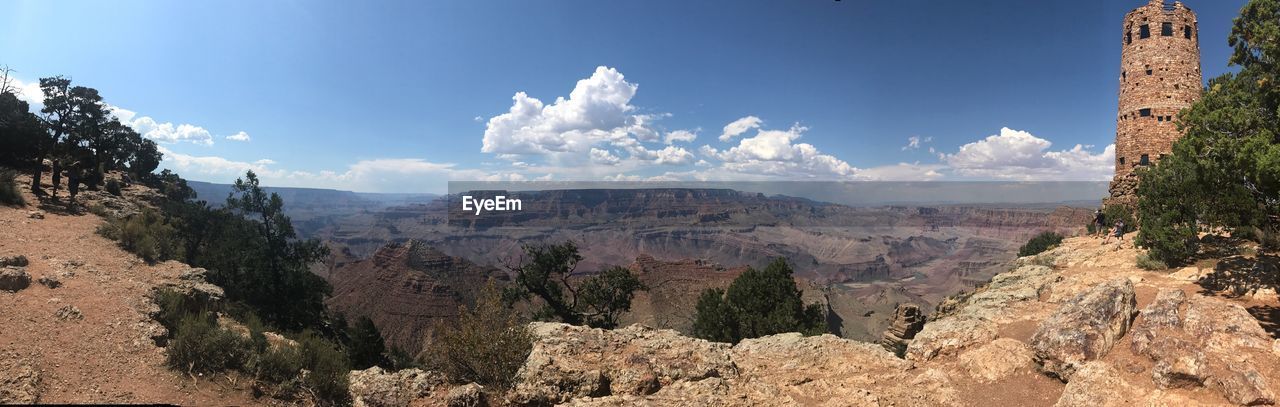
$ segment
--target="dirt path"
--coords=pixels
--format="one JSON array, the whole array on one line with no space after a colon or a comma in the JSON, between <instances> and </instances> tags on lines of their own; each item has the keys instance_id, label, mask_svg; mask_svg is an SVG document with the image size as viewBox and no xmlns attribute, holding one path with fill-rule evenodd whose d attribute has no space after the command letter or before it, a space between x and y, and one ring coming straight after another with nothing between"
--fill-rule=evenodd
<instances>
[{"instance_id":1,"label":"dirt path","mask_svg":"<svg viewBox=\"0 0 1280 407\"><path fill-rule=\"evenodd\" d=\"M171 403L185 405L251 405L264 403L249 396L247 382L234 383L226 376L201 378L197 380L166 368L164 349L156 346L150 338L146 294L157 283L174 279L189 267L177 262L148 265L94 232L102 220L93 214L74 215L46 213L43 220L29 217L36 205L24 208L0 207L0 256L25 255L30 263L26 270L32 280L31 286L15 293L0 290L0 356L7 366L28 366L38 372L39 403ZM56 276L63 285L52 289L35 281L43 276ZM79 316L61 318L57 315L66 306L79 310ZM27 195L28 202L36 202L32 196Z\"/></svg>"}]
</instances>

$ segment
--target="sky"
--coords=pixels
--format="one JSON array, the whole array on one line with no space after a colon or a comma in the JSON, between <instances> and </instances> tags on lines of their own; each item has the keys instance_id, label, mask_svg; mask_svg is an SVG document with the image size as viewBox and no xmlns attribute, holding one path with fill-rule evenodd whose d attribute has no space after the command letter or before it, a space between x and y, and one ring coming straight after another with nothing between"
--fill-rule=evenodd
<instances>
[{"instance_id":1,"label":"sky","mask_svg":"<svg viewBox=\"0 0 1280 407\"><path fill-rule=\"evenodd\" d=\"M189 179L226 183L253 169L266 185L329 188L367 192L445 192L449 180L1105 180L1112 176L1122 17L1145 0L1063 2L867 0L729 1L208 1L36 1L4 1L0 15L0 64L14 69L28 100L39 102L38 77L62 75L99 90L121 120L159 143L167 156L162 164ZM1198 15L1205 80L1229 71L1227 34L1244 0L1188 0Z\"/></svg>"}]
</instances>

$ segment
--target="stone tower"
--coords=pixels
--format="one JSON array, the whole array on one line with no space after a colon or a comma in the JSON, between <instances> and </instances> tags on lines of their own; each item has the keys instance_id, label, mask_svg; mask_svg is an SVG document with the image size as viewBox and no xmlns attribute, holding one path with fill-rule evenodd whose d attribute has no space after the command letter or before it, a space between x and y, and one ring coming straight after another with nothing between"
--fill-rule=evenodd
<instances>
[{"instance_id":1,"label":"stone tower","mask_svg":"<svg viewBox=\"0 0 1280 407\"><path fill-rule=\"evenodd\" d=\"M1179 112L1196 101L1201 95L1202 87L1197 19L1195 13L1180 2L1168 3L1161 0L1151 0L1148 4L1134 9L1125 16L1123 24L1121 65L1115 153L1115 175L1111 185L1111 195L1114 200L1132 203L1136 185L1135 168L1156 163L1172 150L1172 145L1181 135L1175 123Z\"/></svg>"}]
</instances>

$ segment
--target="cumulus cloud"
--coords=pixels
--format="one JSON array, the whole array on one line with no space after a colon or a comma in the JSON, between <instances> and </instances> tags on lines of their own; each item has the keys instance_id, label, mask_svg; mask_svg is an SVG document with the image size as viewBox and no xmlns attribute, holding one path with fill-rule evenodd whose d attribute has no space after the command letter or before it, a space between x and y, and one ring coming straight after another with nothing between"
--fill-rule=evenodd
<instances>
[{"instance_id":1,"label":"cumulus cloud","mask_svg":"<svg viewBox=\"0 0 1280 407\"><path fill-rule=\"evenodd\" d=\"M696 140L697 134L701 129L696 129L694 130L678 130L667 133L664 140L665 144L673 144L676 142L690 143Z\"/></svg>"},{"instance_id":2,"label":"cumulus cloud","mask_svg":"<svg viewBox=\"0 0 1280 407\"><path fill-rule=\"evenodd\" d=\"M727 142L733 138L755 128L759 128L763 122L760 118L753 116L747 116L736 120L724 126L722 134L719 136L719 140Z\"/></svg>"},{"instance_id":3,"label":"cumulus cloud","mask_svg":"<svg viewBox=\"0 0 1280 407\"><path fill-rule=\"evenodd\" d=\"M704 153L712 153L723 162L723 167L733 172L750 173L806 179L847 179L855 176L858 169L834 156L823 153L809 143L795 143L808 129L797 124L786 130L774 130L758 129L754 136L741 139L738 145L721 152L708 148L704 148Z\"/></svg>"},{"instance_id":4,"label":"cumulus cloud","mask_svg":"<svg viewBox=\"0 0 1280 407\"><path fill-rule=\"evenodd\" d=\"M596 148L591 148L590 153L590 158L593 163L604 165L617 165L621 159L607 150Z\"/></svg>"},{"instance_id":5,"label":"cumulus cloud","mask_svg":"<svg viewBox=\"0 0 1280 407\"><path fill-rule=\"evenodd\" d=\"M116 106L108 105L108 110L122 123L132 128L143 136L161 143L171 143L188 142L207 146L213 144L213 134L203 127L191 124L177 124L170 122L160 122L148 116L142 116L133 111ZM249 136L244 130L224 138L235 141L249 141Z\"/></svg>"},{"instance_id":6,"label":"cumulus cloud","mask_svg":"<svg viewBox=\"0 0 1280 407\"><path fill-rule=\"evenodd\" d=\"M561 97L548 104L523 92L515 93L510 111L488 119L482 141L482 153L539 154L570 151L587 152L594 145L600 142L630 136L634 136L643 140L658 140L658 133L648 127L655 116L631 114L637 109L629 103L639 87L628 82L616 69L599 66L589 78L579 80L567 98Z\"/></svg>"},{"instance_id":7,"label":"cumulus cloud","mask_svg":"<svg viewBox=\"0 0 1280 407\"><path fill-rule=\"evenodd\" d=\"M999 134L989 136L981 140L965 144L954 154L940 154L940 159L959 175L988 178L1031 180L1104 180L1111 177L1114 157L1114 145L1106 146L1100 154L1090 151L1092 147L1078 144L1069 150L1053 151L1049 150L1052 144L1049 140L1037 137L1028 132L1006 128L1001 129Z\"/></svg>"},{"instance_id":8,"label":"cumulus cloud","mask_svg":"<svg viewBox=\"0 0 1280 407\"><path fill-rule=\"evenodd\" d=\"M27 102L32 106L43 106L43 93L39 86L39 82L25 82L16 78L10 77L9 87L13 88L15 94L19 99Z\"/></svg>"}]
</instances>

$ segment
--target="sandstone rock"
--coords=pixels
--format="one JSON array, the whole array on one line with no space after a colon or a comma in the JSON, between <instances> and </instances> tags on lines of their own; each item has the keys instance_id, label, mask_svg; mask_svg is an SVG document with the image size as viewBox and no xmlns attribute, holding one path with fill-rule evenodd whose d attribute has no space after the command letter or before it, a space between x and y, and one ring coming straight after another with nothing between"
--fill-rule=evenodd
<instances>
[{"instance_id":1,"label":"sandstone rock","mask_svg":"<svg viewBox=\"0 0 1280 407\"><path fill-rule=\"evenodd\" d=\"M478 407L486 405L485 398L483 391L483 386L474 383L469 384L453 388L446 394L446 403L448 407Z\"/></svg>"},{"instance_id":2,"label":"sandstone rock","mask_svg":"<svg viewBox=\"0 0 1280 407\"><path fill-rule=\"evenodd\" d=\"M41 284L51 289L59 288L62 284L60 280L56 277L51 275L44 275L37 281Z\"/></svg>"},{"instance_id":3,"label":"sandstone rock","mask_svg":"<svg viewBox=\"0 0 1280 407\"><path fill-rule=\"evenodd\" d=\"M1045 372L1052 374L1068 382L1075 370L1085 362L1097 359L1106 354L1121 336L1125 334L1135 313L1136 301L1132 282L1126 278L1117 278L1080 295L1059 308L1054 314L1040 324L1030 343L1035 352L1035 358Z\"/></svg>"},{"instance_id":4,"label":"sandstone rock","mask_svg":"<svg viewBox=\"0 0 1280 407\"><path fill-rule=\"evenodd\" d=\"M1199 280L1202 275L1198 267L1188 266L1166 276L1175 280L1184 282L1193 283Z\"/></svg>"},{"instance_id":5,"label":"sandstone rock","mask_svg":"<svg viewBox=\"0 0 1280 407\"><path fill-rule=\"evenodd\" d=\"M28 213L28 217L32 219L44 219L46 214L42 211L31 211Z\"/></svg>"},{"instance_id":6,"label":"sandstone rock","mask_svg":"<svg viewBox=\"0 0 1280 407\"><path fill-rule=\"evenodd\" d=\"M1254 365L1255 360L1275 356L1272 350L1274 342L1245 309L1238 305L1214 298L1195 296L1190 298L1179 289L1165 289L1158 293L1156 300L1142 311L1142 321L1134 327L1131 348L1135 354L1147 356L1157 363L1153 371L1153 382L1160 388L1205 386L1214 389L1232 403L1244 405L1273 404L1276 399L1265 378Z\"/></svg>"},{"instance_id":7,"label":"sandstone rock","mask_svg":"<svg viewBox=\"0 0 1280 407\"><path fill-rule=\"evenodd\" d=\"M26 288L30 285L31 279L24 267L6 266L0 269L0 291L11 291L15 292Z\"/></svg>"},{"instance_id":8,"label":"sandstone rock","mask_svg":"<svg viewBox=\"0 0 1280 407\"><path fill-rule=\"evenodd\" d=\"M21 267L25 267L29 265L28 259L23 255L16 255L14 256L0 257L0 267L9 266Z\"/></svg>"},{"instance_id":9,"label":"sandstone rock","mask_svg":"<svg viewBox=\"0 0 1280 407\"><path fill-rule=\"evenodd\" d=\"M737 375L737 369L729 357L729 345L685 337L672 330L658 330L639 325L613 330L605 330L554 323L531 323L530 329L537 339L526 362L517 375L517 385L511 394L512 401L521 404L555 404L582 397L600 397L615 394L650 394L676 381L694 381L712 377L732 377Z\"/></svg>"},{"instance_id":10,"label":"sandstone rock","mask_svg":"<svg viewBox=\"0 0 1280 407\"><path fill-rule=\"evenodd\" d=\"M351 371L349 377L349 389L354 405L374 407L387 406L407 406L414 400L428 396L432 393L441 389L446 383L445 377L437 372L425 371L418 369L406 369L395 372L386 372L377 366L364 370Z\"/></svg>"},{"instance_id":11,"label":"sandstone rock","mask_svg":"<svg viewBox=\"0 0 1280 407\"><path fill-rule=\"evenodd\" d=\"M77 320L83 320L83 315L80 310L76 307L71 305L65 305L57 310L54 315L60 320L66 321Z\"/></svg>"},{"instance_id":12,"label":"sandstone rock","mask_svg":"<svg viewBox=\"0 0 1280 407\"><path fill-rule=\"evenodd\" d=\"M975 345L985 343L995 339L997 335L997 329L996 324L986 320L969 317L957 316L927 323L907 347L905 359L920 362L927 361L943 355L953 354Z\"/></svg>"},{"instance_id":13,"label":"sandstone rock","mask_svg":"<svg viewBox=\"0 0 1280 407\"><path fill-rule=\"evenodd\" d=\"M224 290L220 287L211 283L207 282L205 275L207 271L202 268L191 268L181 273L177 281L167 281L153 288L152 293L152 297L160 290L170 289L193 297L197 300L206 303L215 303L222 300L224 296Z\"/></svg>"},{"instance_id":14,"label":"sandstone rock","mask_svg":"<svg viewBox=\"0 0 1280 407\"><path fill-rule=\"evenodd\" d=\"M879 343L891 352L900 356L904 355L908 342L922 329L925 322L925 317L916 304L901 304L896 307L895 315L891 321L889 328L885 331Z\"/></svg>"},{"instance_id":15,"label":"sandstone rock","mask_svg":"<svg viewBox=\"0 0 1280 407\"><path fill-rule=\"evenodd\" d=\"M41 372L37 369L32 361L14 354L7 353L0 356L0 404L31 404L38 403L40 398L40 388Z\"/></svg>"},{"instance_id":16,"label":"sandstone rock","mask_svg":"<svg viewBox=\"0 0 1280 407\"><path fill-rule=\"evenodd\" d=\"M1121 372L1104 362L1098 361L1091 361L1078 366L1071 380L1066 386L1054 407L1096 407L1137 405L1147 397L1146 392L1140 388L1131 384L1124 379Z\"/></svg>"},{"instance_id":17,"label":"sandstone rock","mask_svg":"<svg viewBox=\"0 0 1280 407\"><path fill-rule=\"evenodd\" d=\"M1026 344L1010 338L1001 338L980 347L961 354L959 358L961 365L969 375L981 382L992 382L1002 380L1021 370L1034 368L1034 354Z\"/></svg>"}]
</instances>

